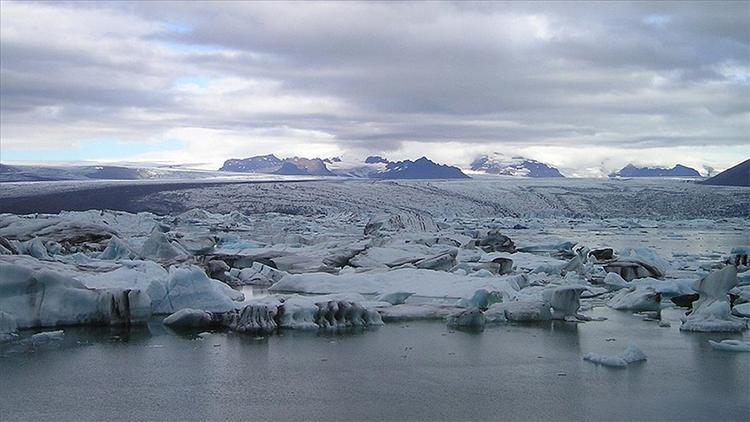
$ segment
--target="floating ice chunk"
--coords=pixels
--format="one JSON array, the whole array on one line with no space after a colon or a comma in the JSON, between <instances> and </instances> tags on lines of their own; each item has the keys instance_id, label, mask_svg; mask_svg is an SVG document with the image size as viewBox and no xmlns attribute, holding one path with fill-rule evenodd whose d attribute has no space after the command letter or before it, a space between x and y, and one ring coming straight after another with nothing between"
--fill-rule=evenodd
<instances>
[{"instance_id":1,"label":"floating ice chunk","mask_svg":"<svg viewBox=\"0 0 750 422\"><path fill-rule=\"evenodd\" d=\"M515 244L509 237L502 234L496 230L490 230L482 238L477 241L477 246L486 252L515 252Z\"/></svg>"},{"instance_id":2,"label":"floating ice chunk","mask_svg":"<svg viewBox=\"0 0 750 422\"><path fill-rule=\"evenodd\" d=\"M645 311L659 311L661 308L661 294L651 287L647 286L632 286L618 291L606 304L613 309L620 310Z\"/></svg>"},{"instance_id":3,"label":"floating ice chunk","mask_svg":"<svg viewBox=\"0 0 750 422\"><path fill-rule=\"evenodd\" d=\"M144 322L151 316L151 306L149 296L139 290L123 289L89 289L83 283L68 276L45 270L35 271L16 264L0 264L0 309L13 315L19 328L46 327L81 324L127 324Z\"/></svg>"},{"instance_id":4,"label":"floating ice chunk","mask_svg":"<svg viewBox=\"0 0 750 422\"><path fill-rule=\"evenodd\" d=\"M609 272L605 277L603 282L608 289L613 290L617 290L630 287L629 285L618 273L614 272Z\"/></svg>"},{"instance_id":5,"label":"floating ice chunk","mask_svg":"<svg viewBox=\"0 0 750 422\"><path fill-rule=\"evenodd\" d=\"M0 342L9 340L14 339L17 335L17 322L13 316L5 312L0 311Z\"/></svg>"},{"instance_id":6,"label":"floating ice chunk","mask_svg":"<svg viewBox=\"0 0 750 422\"><path fill-rule=\"evenodd\" d=\"M396 305L403 304L407 298L408 298L414 294L410 292L395 292L393 293L389 293L382 295L378 296L375 300L389 303L392 305Z\"/></svg>"},{"instance_id":7,"label":"floating ice chunk","mask_svg":"<svg viewBox=\"0 0 750 422\"><path fill-rule=\"evenodd\" d=\"M394 306L378 309L384 321L404 321L415 320L444 319L455 313L460 312L463 308L436 304L400 304Z\"/></svg>"},{"instance_id":8,"label":"floating ice chunk","mask_svg":"<svg viewBox=\"0 0 750 422\"><path fill-rule=\"evenodd\" d=\"M684 319L680 329L686 331L713 332L738 332L747 329L747 324L745 320L732 316L728 292L737 284L737 269L733 265L729 265L720 270L714 271L696 283L695 289L701 297L693 303L693 311Z\"/></svg>"},{"instance_id":9,"label":"floating ice chunk","mask_svg":"<svg viewBox=\"0 0 750 422\"><path fill-rule=\"evenodd\" d=\"M22 243L18 249L20 253L29 255L35 258L45 260L51 259L47 249L43 243L40 238L35 238Z\"/></svg>"},{"instance_id":10,"label":"floating ice chunk","mask_svg":"<svg viewBox=\"0 0 750 422\"><path fill-rule=\"evenodd\" d=\"M742 303L744 304L739 304L734 306L732 309L732 314L736 316L747 318L750 318L750 303Z\"/></svg>"},{"instance_id":11,"label":"floating ice chunk","mask_svg":"<svg viewBox=\"0 0 750 422\"><path fill-rule=\"evenodd\" d=\"M322 294L347 292L365 294L382 294L396 292L411 292L421 296L444 297L469 297L482 288L488 291L506 291L513 290L510 285L527 283L525 275L490 277L485 278L465 276L447 272L406 268L382 272L371 271L362 273L344 273L337 275L322 273L294 274L287 276L269 288L270 291Z\"/></svg>"},{"instance_id":12,"label":"floating ice chunk","mask_svg":"<svg viewBox=\"0 0 750 422\"><path fill-rule=\"evenodd\" d=\"M166 325L175 328L206 328L212 325L212 314L206 311L188 308L184 308L166 317L162 322Z\"/></svg>"},{"instance_id":13,"label":"floating ice chunk","mask_svg":"<svg viewBox=\"0 0 750 422\"><path fill-rule=\"evenodd\" d=\"M513 301L509 302L496 303L489 307L485 313L487 319L493 321L502 321L503 319L515 322L543 321L552 320L552 315L550 305L543 301Z\"/></svg>"},{"instance_id":14,"label":"floating ice chunk","mask_svg":"<svg viewBox=\"0 0 750 422\"><path fill-rule=\"evenodd\" d=\"M168 261L186 257L186 253L173 246L165 234L158 230L153 230L150 236L143 244L140 254L142 258L158 261Z\"/></svg>"},{"instance_id":15,"label":"floating ice chunk","mask_svg":"<svg viewBox=\"0 0 750 422\"><path fill-rule=\"evenodd\" d=\"M288 273L273 268L258 262L254 262L251 267L240 269L234 269L230 270L230 274L238 279L242 285L250 285L269 286L281 280Z\"/></svg>"},{"instance_id":16,"label":"floating ice chunk","mask_svg":"<svg viewBox=\"0 0 750 422\"><path fill-rule=\"evenodd\" d=\"M462 298L457 302L457 306L469 308L475 307L481 309L487 309L492 304L500 302L502 299L502 293L494 291L490 292L485 289L480 289L473 293L472 298Z\"/></svg>"},{"instance_id":17,"label":"floating ice chunk","mask_svg":"<svg viewBox=\"0 0 750 422\"><path fill-rule=\"evenodd\" d=\"M638 347L630 343L624 351L619 354L610 356L602 355L594 353L586 353L583 357L584 360L610 367L625 367L631 363L648 360L646 356Z\"/></svg>"},{"instance_id":18,"label":"floating ice chunk","mask_svg":"<svg viewBox=\"0 0 750 422\"><path fill-rule=\"evenodd\" d=\"M217 318L223 325L231 330L243 333L258 334L270 334L274 332L278 329L278 324L276 319L279 312L278 302L274 303L266 301L262 302L256 302L248 304L241 309L218 315Z\"/></svg>"},{"instance_id":19,"label":"floating ice chunk","mask_svg":"<svg viewBox=\"0 0 750 422\"><path fill-rule=\"evenodd\" d=\"M468 276L475 277L485 278L490 277L494 277L493 273L486 269L480 269L477 271L473 272Z\"/></svg>"},{"instance_id":20,"label":"floating ice chunk","mask_svg":"<svg viewBox=\"0 0 750 422\"><path fill-rule=\"evenodd\" d=\"M422 259L414 263L417 268L441 271L447 271L456 265L456 261L457 249L453 249L435 256Z\"/></svg>"},{"instance_id":21,"label":"floating ice chunk","mask_svg":"<svg viewBox=\"0 0 750 422\"><path fill-rule=\"evenodd\" d=\"M581 293L588 288L580 286L565 286L563 287L558 287L551 291L551 297L549 301L552 308L552 319L560 320L581 319L584 317L579 317L578 312L580 305L580 301Z\"/></svg>"},{"instance_id":22,"label":"floating ice chunk","mask_svg":"<svg viewBox=\"0 0 750 422\"><path fill-rule=\"evenodd\" d=\"M52 342L61 341L64 339L64 330L56 330L58 331L43 332L35 334L21 341L23 342L21 343L32 346L37 346L48 343Z\"/></svg>"},{"instance_id":23,"label":"floating ice chunk","mask_svg":"<svg viewBox=\"0 0 750 422\"><path fill-rule=\"evenodd\" d=\"M479 262L482 257L482 253L479 249L464 248L460 248L457 257L457 262Z\"/></svg>"},{"instance_id":24,"label":"floating ice chunk","mask_svg":"<svg viewBox=\"0 0 750 422\"><path fill-rule=\"evenodd\" d=\"M481 310L475 307L473 308L466 309L450 316L448 320L448 325L452 327L475 329L483 329L485 325L485 317Z\"/></svg>"},{"instance_id":25,"label":"floating ice chunk","mask_svg":"<svg viewBox=\"0 0 750 422\"><path fill-rule=\"evenodd\" d=\"M535 268L531 273L544 273L552 275L565 275L571 272L575 272L579 274L584 274L584 267L583 262L579 256L576 256L568 261L562 261L558 263L546 264L541 265Z\"/></svg>"},{"instance_id":26,"label":"floating ice chunk","mask_svg":"<svg viewBox=\"0 0 750 422\"><path fill-rule=\"evenodd\" d=\"M107 260L130 259L134 258L135 254L126 243L125 243L118 237L113 235L110 239L105 250L97 257L100 259Z\"/></svg>"},{"instance_id":27,"label":"floating ice chunk","mask_svg":"<svg viewBox=\"0 0 750 422\"><path fill-rule=\"evenodd\" d=\"M283 310L279 312L280 316L280 326L284 328L299 329L335 329L357 327L367 327L383 325L382 319L375 308L364 305L364 299L358 295L333 295L313 297L309 297L294 295L285 300L283 304Z\"/></svg>"},{"instance_id":28,"label":"floating ice chunk","mask_svg":"<svg viewBox=\"0 0 750 422\"><path fill-rule=\"evenodd\" d=\"M198 254L203 255L212 251L216 246L218 242L218 238L216 236L205 234L182 234L177 240L177 244L179 244L180 248L191 254Z\"/></svg>"},{"instance_id":29,"label":"floating ice chunk","mask_svg":"<svg viewBox=\"0 0 750 422\"><path fill-rule=\"evenodd\" d=\"M604 265L605 271L618 273L623 278L629 281L638 278L651 277L662 278L666 275L670 268L670 263L660 257L652 250L645 248L628 248L623 251L620 257L615 260Z\"/></svg>"},{"instance_id":30,"label":"floating ice chunk","mask_svg":"<svg viewBox=\"0 0 750 422\"><path fill-rule=\"evenodd\" d=\"M232 289L225 284L209 278L201 268L192 265L183 267L171 267L169 271L169 278L166 286L167 294L165 300L160 302L160 307L154 310L155 313L171 313L184 308L200 309L212 312L228 312L239 306L236 302L244 300L242 293Z\"/></svg>"},{"instance_id":31,"label":"floating ice chunk","mask_svg":"<svg viewBox=\"0 0 750 422\"><path fill-rule=\"evenodd\" d=\"M716 350L735 352L750 352L750 341L733 340L729 339L718 342L710 340L708 341L711 347Z\"/></svg>"}]
</instances>

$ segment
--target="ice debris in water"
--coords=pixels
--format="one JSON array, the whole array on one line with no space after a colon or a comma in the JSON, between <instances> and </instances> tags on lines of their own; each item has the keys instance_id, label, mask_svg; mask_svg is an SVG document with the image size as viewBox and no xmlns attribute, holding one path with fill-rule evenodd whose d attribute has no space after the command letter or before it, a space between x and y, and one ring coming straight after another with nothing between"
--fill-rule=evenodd
<instances>
[{"instance_id":1,"label":"ice debris in water","mask_svg":"<svg viewBox=\"0 0 750 422\"><path fill-rule=\"evenodd\" d=\"M719 342L714 341L710 340L708 341L710 345L713 349L722 351L739 352L750 352L750 341L746 341L726 339Z\"/></svg>"},{"instance_id":2,"label":"ice debris in water","mask_svg":"<svg viewBox=\"0 0 750 422\"><path fill-rule=\"evenodd\" d=\"M648 286L637 286L633 285L618 291L606 304L613 309L621 310L644 311L659 311L661 307L661 294L654 289Z\"/></svg>"},{"instance_id":3,"label":"ice debris in water","mask_svg":"<svg viewBox=\"0 0 750 422\"><path fill-rule=\"evenodd\" d=\"M166 317L162 322L166 325L175 328L205 328L211 326L212 322L212 314L206 311L189 308L184 308Z\"/></svg>"},{"instance_id":4,"label":"ice debris in water","mask_svg":"<svg viewBox=\"0 0 750 422\"><path fill-rule=\"evenodd\" d=\"M638 347L633 344L629 344L625 350L618 354L608 356L590 352L585 354L583 357L584 360L605 366L614 367L625 367L631 363L641 361L645 361L647 358L645 354Z\"/></svg>"},{"instance_id":5,"label":"ice debris in water","mask_svg":"<svg viewBox=\"0 0 750 422\"><path fill-rule=\"evenodd\" d=\"M693 311L684 319L680 329L686 331L711 332L739 332L747 329L747 322L743 319L731 315L730 301L728 293L737 283L737 270L735 266L729 265L722 269L714 271L696 283L695 289L701 297L693 303Z\"/></svg>"}]
</instances>

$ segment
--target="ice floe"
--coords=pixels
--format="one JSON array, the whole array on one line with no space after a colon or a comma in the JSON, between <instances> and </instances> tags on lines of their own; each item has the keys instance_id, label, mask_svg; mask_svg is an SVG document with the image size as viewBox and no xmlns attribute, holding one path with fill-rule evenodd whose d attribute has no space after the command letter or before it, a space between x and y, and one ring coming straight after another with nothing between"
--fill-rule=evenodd
<instances>
[{"instance_id":1,"label":"ice floe","mask_svg":"<svg viewBox=\"0 0 750 422\"><path fill-rule=\"evenodd\" d=\"M603 355L591 352L587 353L583 356L584 360L605 366L622 368L627 366L632 363L647 360L647 356L639 348L633 344L629 344L623 352L615 355Z\"/></svg>"}]
</instances>

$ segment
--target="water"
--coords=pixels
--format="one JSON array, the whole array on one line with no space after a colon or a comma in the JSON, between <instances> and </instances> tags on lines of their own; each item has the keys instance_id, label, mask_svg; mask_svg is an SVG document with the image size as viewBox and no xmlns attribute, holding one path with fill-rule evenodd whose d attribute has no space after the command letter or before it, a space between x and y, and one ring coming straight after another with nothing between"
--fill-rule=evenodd
<instances>
[{"instance_id":1,"label":"water","mask_svg":"<svg viewBox=\"0 0 750 422\"><path fill-rule=\"evenodd\" d=\"M155 320L145 327L125 331L107 328L66 328L65 341L32 349L5 345L0 348L0 419L109 420L157 419L162 420L353 420L374 419L397 420L460 420L464 419L505 420L646 420L661 419L746 420L750 414L750 354L713 351L706 341L744 337L737 335L683 333L678 330L680 309L665 310L663 317L673 325L664 329L633 314L598 308L588 314L608 317L609 321L580 324L559 322L491 327L480 333L453 331L440 322L414 322L388 325L372 331L332 334L288 331L265 338L220 332L202 336L173 333ZM585 352L614 353L622 351L631 340L649 356L646 362L631 364L627 369L612 369L585 362L581 357Z\"/></svg>"}]
</instances>

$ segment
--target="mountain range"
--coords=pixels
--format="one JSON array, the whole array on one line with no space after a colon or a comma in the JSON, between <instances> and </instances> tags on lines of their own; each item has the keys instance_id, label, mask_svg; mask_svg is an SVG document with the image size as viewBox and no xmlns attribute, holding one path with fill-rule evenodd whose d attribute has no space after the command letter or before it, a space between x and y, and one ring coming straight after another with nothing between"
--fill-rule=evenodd
<instances>
[{"instance_id":1,"label":"mountain range","mask_svg":"<svg viewBox=\"0 0 750 422\"><path fill-rule=\"evenodd\" d=\"M424 157L414 161L408 160L392 162L380 156L371 156L359 163L343 163L341 159L337 157L328 159L306 159L297 157L281 159L272 154L241 159L233 159L227 160L219 171L266 173L271 174L358 177L381 179L442 179L469 178L459 168L436 163Z\"/></svg>"},{"instance_id":2,"label":"mountain range","mask_svg":"<svg viewBox=\"0 0 750 422\"><path fill-rule=\"evenodd\" d=\"M700 173L696 170L692 168L678 164L671 168L655 167L638 167L632 164L628 164L628 165L616 172L610 174L609 177L701 177Z\"/></svg>"}]
</instances>

